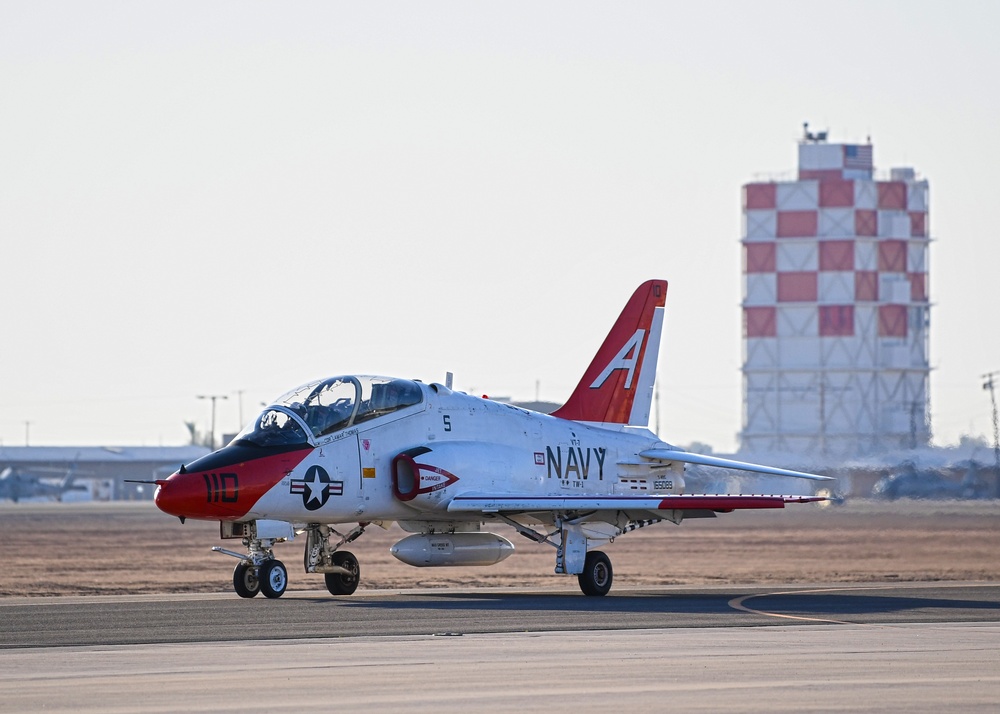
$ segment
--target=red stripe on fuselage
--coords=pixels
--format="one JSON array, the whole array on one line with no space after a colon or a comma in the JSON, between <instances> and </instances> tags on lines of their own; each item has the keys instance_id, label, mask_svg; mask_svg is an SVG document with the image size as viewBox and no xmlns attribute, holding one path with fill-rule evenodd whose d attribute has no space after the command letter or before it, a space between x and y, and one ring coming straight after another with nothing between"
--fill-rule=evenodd
<instances>
[{"instance_id":1,"label":"red stripe on fuselage","mask_svg":"<svg viewBox=\"0 0 1000 714\"><path fill-rule=\"evenodd\" d=\"M238 520L249 512L260 498L294 470L311 452L311 447L237 462L209 470L175 473L159 486L154 497L157 507L164 512L177 517L207 520Z\"/></svg>"},{"instance_id":2,"label":"red stripe on fuselage","mask_svg":"<svg viewBox=\"0 0 1000 714\"><path fill-rule=\"evenodd\" d=\"M658 509L665 510L676 509L709 510L723 512L742 509L784 508L785 501L782 496L743 496L709 495L705 496L695 495L691 496L680 495L663 497Z\"/></svg>"}]
</instances>

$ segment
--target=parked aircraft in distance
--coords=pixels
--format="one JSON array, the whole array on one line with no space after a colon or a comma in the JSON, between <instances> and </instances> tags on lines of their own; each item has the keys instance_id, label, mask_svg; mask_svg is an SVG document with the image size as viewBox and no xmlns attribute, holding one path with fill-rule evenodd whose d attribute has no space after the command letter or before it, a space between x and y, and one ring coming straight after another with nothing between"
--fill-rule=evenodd
<instances>
[{"instance_id":1,"label":"parked aircraft in distance","mask_svg":"<svg viewBox=\"0 0 1000 714\"><path fill-rule=\"evenodd\" d=\"M357 539L372 523L387 527L394 521L411 534L390 548L394 557L413 566L492 565L515 551L511 541L482 527L505 523L530 540L555 547L555 572L576 575L584 594L605 595L612 586L613 571L608 555L596 548L632 530L659 522L710 517L740 509L783 508L786 504L824 500L817 496L684 494L684 464L689 463L816 480L828 477L685 452L661 440L648 429L667 286L664 280L651 280L637 288L568 401L550 416L454 391L445 385L382 377L346 375L315 381L290 391L270 405L226 447L184 466L166 480L157 480L156 506L176 517L220 521L222 538L242 540L246 550L213 549L240 559L233 576L234 589L241 597L281 597L288 582L286 567L273 555L275 544L305 535L305 572L323 574L330 594L353 594L360 580L359 560L341 547Z\"/></svg>"},{"instance_id":2,"label":"parked aircraft in distance","mask_svg":"<svg viewBox=\"0 0 1000 714\"><path fill-rule=\"evenodd\" d=\"M0 499L7 499L17 502L21 499L42 497L51 498L61 501L64 494L70 491L86 491L86 486L79 484L74 484L75 474L71 471L57 484L22 469L9 466L0 471Z\"/></svg>"}]
</instances>

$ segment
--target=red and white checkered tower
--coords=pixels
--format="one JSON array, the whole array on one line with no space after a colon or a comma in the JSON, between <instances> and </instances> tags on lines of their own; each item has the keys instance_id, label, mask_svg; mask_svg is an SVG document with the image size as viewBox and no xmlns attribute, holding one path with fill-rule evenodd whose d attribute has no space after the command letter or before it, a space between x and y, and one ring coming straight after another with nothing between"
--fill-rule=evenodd
<instances>
[{"instance_id":1,"label":"red and white checkered tower","mask_svg":"<svg viewBox=\"0 0 1000 714\"><path fill-rule=\"evenodd\" d=\"M892 169L889 181L874 178L872 145L835 144L807 131L799 146L798 180L747 183L743 188L744 310L744 409L741 450L749 452L780 452L840 458L927 445L930 437L929 415L928 184L908 168Z\"/></svg>"}]
</instances>

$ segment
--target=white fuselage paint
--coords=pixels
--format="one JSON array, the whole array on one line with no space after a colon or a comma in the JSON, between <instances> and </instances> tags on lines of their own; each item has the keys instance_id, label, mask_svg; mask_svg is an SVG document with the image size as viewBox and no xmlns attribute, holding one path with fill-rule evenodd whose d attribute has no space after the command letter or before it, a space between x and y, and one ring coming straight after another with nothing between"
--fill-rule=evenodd
<instances>
[{"instance_id":1,"label":"white fuselage paint","mask_svg":"<svg viewBox=\"0 0 1000 714\"><path fill-rule=\"evenodd\" d=\"M661 442L648 429L608 428L565 420L449 390L439 385L421 385L425 395L423 403L345 430L317 441L310 454L260 499L244 518L285 520L296 523L341 523L355 521L452 521L456 517L447 513L447 503L458 494L488 493L492 494L591 495L615 493L623 468L634 473L638 453ZM392 460L400 453L420 446L430 450L413 458L416 462L441 469L457 477L456 482L404 502L394 497L392 487ZM321 466L334 485L324 506L307 510L304 500L317 485L299 486L312 466Z\"/></svg>"}]
</instances>

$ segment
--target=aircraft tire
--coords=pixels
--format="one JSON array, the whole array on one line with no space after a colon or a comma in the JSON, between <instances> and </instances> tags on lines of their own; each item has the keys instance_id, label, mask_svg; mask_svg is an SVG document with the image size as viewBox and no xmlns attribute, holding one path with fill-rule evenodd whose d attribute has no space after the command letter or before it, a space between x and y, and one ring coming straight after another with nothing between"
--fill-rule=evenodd
<instances>
[{"instance_id":1,"label":"aircraft tire","mask_svg":"<svg viewBox=\"0 0 1000 714\"><path fill-rule=\"evenodd\" d=\"M260 583L257 576L257 569L253 566L241 562L235 567L233 575L233 583L235 592L242 598L254 598L260 591Z\"/></svg>"},{"instance_id":2,"label":"aircraft tire","mask_svg":"<svg viewBox=\"0 0 1000 714\"><path fill-rule=\"evenodd\" d=\"M288 581L286 568L281 561L275 560L270 560L264 562L259 568L258 575L260 586L260 591L268 598L272 599L281 597L285 591Z\"/></svg>"},{"instance_id":3,"label":"aircraft tire","mask_svg":"<svg viewBox=\"0 0 1000 714\"><path fill-rule=\"evenodd\" d=\"M360 577L360 566L356 557L348 551L338 551L333 554L332 559L333 564L340 566L352 571L353 575L349 576L338 573L325 573L325 580L328 591L333 595L349 595L354 593L359 585Z\"/></svg>"},{"instance_id":4,"label":"aircraft tire","mask_svg":"<svg viewBox=\"0 0 1000 714\"><path fill-rule=\"evenodd\" d=\"M609 556L601 551L591 551L586 554L583 572L578 577L580 586L583 593L588 596L604 596L610 591L613 580L613 571Z\"/></svg>"}]
</instances>

